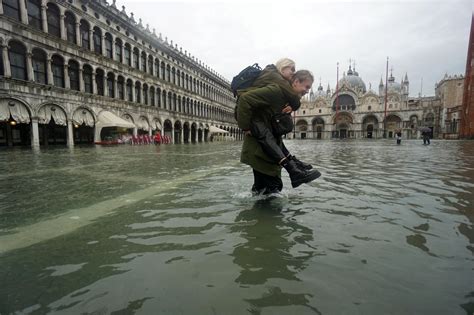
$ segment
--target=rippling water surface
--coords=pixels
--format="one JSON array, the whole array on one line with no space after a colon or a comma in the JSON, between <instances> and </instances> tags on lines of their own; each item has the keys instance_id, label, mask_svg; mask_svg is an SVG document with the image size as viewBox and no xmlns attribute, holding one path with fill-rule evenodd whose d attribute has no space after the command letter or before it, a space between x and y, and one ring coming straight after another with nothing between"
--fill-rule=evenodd
<instances>
[{"instance_id":1,"label":"rippling water surface","mask_svg":"<svg viewBox=\"0 0 474 315\"><path fill-rule=\"evenodd\" d=\"M0 314L431 314L474 314L474 142L436 141L425 147L418 141L404 141L400 147L392 141L375 141L286 141L295 156L316 166L323 175L315 182L292 189L287 174L283 172L284 189L281 197L269 200L251 196L252 174L250 168L239 163L240 143L211 143L192 145L93 147L68 149L0 150Z\"/></svg>"}]
</instances>

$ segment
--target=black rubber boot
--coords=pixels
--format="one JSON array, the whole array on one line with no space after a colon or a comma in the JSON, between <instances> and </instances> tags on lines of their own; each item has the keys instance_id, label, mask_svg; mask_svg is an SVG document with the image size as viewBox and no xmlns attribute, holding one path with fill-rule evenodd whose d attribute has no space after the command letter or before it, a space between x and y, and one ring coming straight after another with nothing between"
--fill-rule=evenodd
<instances>
[{"instance_id":1,"label":"black rubber boot","mask_svg":"<svg viewBox=\"0 0 474 315\"><path fill-rule=\"evenodd\" d=\"M301 184L308 183L320 177L321 175L319 171L315 170L306 170L299 168L293 160L285 159L280 165L285 168L289 174L293 189L301 185Z\"/></svg>"},{"instance_id":2,"label":"black rubber boot","mask_svg":"<svg viewBox=\"0 0 474 315\"><path fill-rule=\"evenodd\" d=\"M295 161L296 165L300 168L304 170L309 170L313 168L313 166L312 165L301 161L296 158L295 156L291 155L290 154L289 158L294 161Z\"/></svg>"},{"instance_id":3,"label":"black rubber boot","mask_svg":"<svg viewBox=\"0 0 474 315\"><path fill-rule=\"evenodd\" d=\"M270 129L267 128L263 122L259 121L252 121L251 128L251 133L252 137L256 138L256 139L261 146L263 150L268 156L271 159L276 163L278 163L286 157L276 139L272 133Z\"/></svg>"}]
</instances>

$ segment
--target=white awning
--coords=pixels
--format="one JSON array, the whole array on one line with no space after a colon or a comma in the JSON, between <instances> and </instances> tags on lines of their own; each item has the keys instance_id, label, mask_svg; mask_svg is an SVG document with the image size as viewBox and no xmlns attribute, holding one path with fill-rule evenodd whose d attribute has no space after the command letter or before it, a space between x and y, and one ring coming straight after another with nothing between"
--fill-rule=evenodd
<instances>
[{"instance_id":1,"label":"white awning","mask_svg":"<svg viewBox=\"0 0 474 315\"><path fill-rule=\"evenodd\" d=\"M95 128L112 127L134 128L136 128L136 126L132 123L123 119L108 111L102 111L98 116L98 121Z\"/></svg>"},{"instance_id":2,"label":"white awning","mask_svg":"<svg viewBox=\"0 0 474 315\"><path fill-rule=\"evenodd\" d=\"M162 128L161 123L157 120L153 120L152 125L151 123L152 129L153 130L162 130Z\"/></svg>"},{"instance_id":3,"label":"white awning","mask_svg":"<svg viewBox=\"0 0 474 315\"><path fill-rule=\"evenodd\" d=\"M209 129L210 133L230 133L227 131L222 129L215 126L210 126Z\"/></svg>"}]
</instances>

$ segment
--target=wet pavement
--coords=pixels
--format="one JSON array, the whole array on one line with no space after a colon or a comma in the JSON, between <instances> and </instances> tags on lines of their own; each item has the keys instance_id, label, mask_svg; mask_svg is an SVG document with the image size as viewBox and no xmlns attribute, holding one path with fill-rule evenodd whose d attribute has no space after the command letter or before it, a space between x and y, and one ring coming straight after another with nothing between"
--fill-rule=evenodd
<instances>
[{"instance_id":1,"label":"wet pavement","mask_svg":"<svg viewBox=\"0 0 474 315\"><path fill-rule=\"evenodd\" d=\"M323 175L315 182L292 189L286 171L282 176L285 187L280 197L269 199L251 196L252 173L249 167L239 163L240 142L191 144L182 145L52 148L35 151L28 149L0 149L0 314L339 314L473 314L474 307L474 142L435 141L429 146L422 146L421 140L405 141L398 147L394 140L358 141L286 141L291 151L299 158L314 165Z\"/></svg>"}]
</instances>

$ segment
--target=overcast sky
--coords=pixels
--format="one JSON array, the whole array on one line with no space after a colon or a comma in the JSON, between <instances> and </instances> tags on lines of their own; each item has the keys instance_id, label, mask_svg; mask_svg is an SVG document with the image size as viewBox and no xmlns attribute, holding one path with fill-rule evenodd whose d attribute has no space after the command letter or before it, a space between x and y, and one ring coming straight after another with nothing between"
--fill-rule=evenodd
<instances>
[{"instance_id":1,"label":"overcast sky","mask_svg":"<svg viewBox=\"0 0 474 315\"><path fill-rule=\"evenodd\" d=\"M256 62L263 66L274 62L282 57L288 57L296 61L296 69L307 69L313 72L315 79L314 90L316 90L320 79L325 91L328 85L335 89L338 61L340 79L349 66L349 60L355 60L356 69L368 88L371 82L373 91L377 91L381 77L385 83L386 60L389 56L389 67L398 83L407 72L410 83L410 95L417 97L421 90L423 95L434 95L434 86L445 75L464 74L472 12L472 0L409 0L397 1L380 0L374 1L310 0L230 0L117 0L116 5L120 8L125 5L127 13L133 12L137 22L140 17L144 25L148 24L164 37L186 50L230 81L241 69Z\"/></svg>"}]
</instances>

